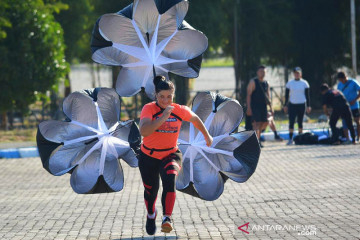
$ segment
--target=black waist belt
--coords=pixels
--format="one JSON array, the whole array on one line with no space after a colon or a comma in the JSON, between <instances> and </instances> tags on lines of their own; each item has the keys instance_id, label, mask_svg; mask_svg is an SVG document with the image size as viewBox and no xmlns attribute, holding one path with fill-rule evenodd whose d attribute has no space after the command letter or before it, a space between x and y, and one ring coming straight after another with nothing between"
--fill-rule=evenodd
<instances>
[{"instance_id":1,"label":"black waist belt","mask_svg":"<svg viewBox=\"0 0 360 240\"><path fill-rule=\"evenodd\" d=\"M143 147L148 150L150 150L150 155L152 155L154 151L162 152L171 150L175 148L175 147L164 149L149 148L147 147L143 144Z\"/></svg>"}]
</instances>

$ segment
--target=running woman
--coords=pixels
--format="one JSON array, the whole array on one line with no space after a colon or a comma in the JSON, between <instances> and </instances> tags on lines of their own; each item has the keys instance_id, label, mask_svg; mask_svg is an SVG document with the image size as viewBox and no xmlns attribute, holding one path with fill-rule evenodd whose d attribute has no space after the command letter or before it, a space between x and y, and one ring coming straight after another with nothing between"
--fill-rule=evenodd
<instances>
[{"instance_id":1,"label":"running woman","mask_svg":"<svg viewBox=\"0 0 360 240\"><path fill-rule=\"evenodd\" d=\"M182 166L182 154L178 148L177 142L182 121L190 121L204 136L207 146L211 146L213 140L199 117L186 106L173 103L175 88L172 82L163 76L158 76L154 78L156 101L144 105L141 113L139 126L141 135L143 136L143 140L139 157L139 167L144 187L144 198L147 211L146 231L150 236L156 233L156 223L157 211L155 208L155 204L159 187L159 175L162 181L163 191L161 199L163 211L163 216L161 228L162 232L169 233L172 229L171 217L175 201L176 194L175 190L176 177Z\"/></svg>"},{"instance_id":2,"label":"running woman","mask_svg":"<svg viewBox=\"0 0 360 240\"><path fill-rule=\"evenodd\" d=\"M300 67L295 67L293 71L295 78L286 83L286 88L285 101L284 112L289 114L289 140L287 146L293 144L293 135L295 120L297 117L298 129L299 135L303 130L303 121L305 110L309 114L311 111L310 102L309 85L307 81L302 78L302 71Z\"/></svg>"}]
</instances>

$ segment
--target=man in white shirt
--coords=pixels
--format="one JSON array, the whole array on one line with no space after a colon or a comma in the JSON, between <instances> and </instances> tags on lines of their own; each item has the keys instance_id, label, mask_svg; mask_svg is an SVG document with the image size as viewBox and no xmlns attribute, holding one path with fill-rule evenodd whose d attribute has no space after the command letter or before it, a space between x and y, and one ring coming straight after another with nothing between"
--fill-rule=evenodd
<instances>
[{"instance_id":1,"label":"man in white shirt","mask_svg":"<svg viewBox=\"0 0 360 240\"><path fill-rule=\"evenodd\" d=\"M295 67L293 71L295 78L286 83L286 88L285 101L284 112L289 114L289 140L287 144L289 145L293 144L293 135L295 120L297 117L298 129L299 135L303 130L303 119L305 112L310 113L311 109L310 104L309 84L306 80L302 79L302 69L299 67Z\"/></svg>"}]
</instances>

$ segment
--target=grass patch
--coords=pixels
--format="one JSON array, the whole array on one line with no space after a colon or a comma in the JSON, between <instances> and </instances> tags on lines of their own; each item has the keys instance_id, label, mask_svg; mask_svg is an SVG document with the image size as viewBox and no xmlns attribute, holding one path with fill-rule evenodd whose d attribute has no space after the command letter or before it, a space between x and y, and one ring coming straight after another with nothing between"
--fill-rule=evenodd
<instances>
[{"instance_id":1,"label":"grass patch","mask_svg":"<svg viewBox=\"0 0 360 240\"><path fill-rule=\"evenodd\" d=\"M36 140L36 138L37 128L33 128L29 129L17 129L5 131L4 130L0 130L0 142L35 142Z\"/></svg>"},{"instance_id":2,"label":"grass patch","mask_svg":"<svg viewBox=\"0 0 360 240\"><path fill-rule=\"evenodd\" d=\"M202 63L202 67L233 67L234 65L234 63L232 59L230 58L215 58L213 59L203 59Z\"/></svg>"}]
</instances>

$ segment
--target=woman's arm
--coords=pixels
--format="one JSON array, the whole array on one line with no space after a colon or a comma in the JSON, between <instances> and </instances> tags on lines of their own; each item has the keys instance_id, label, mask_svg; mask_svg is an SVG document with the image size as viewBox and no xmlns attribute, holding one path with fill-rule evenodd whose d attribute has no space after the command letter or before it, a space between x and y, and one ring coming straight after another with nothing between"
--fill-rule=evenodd
<instances>
[{"instance_id":1,"label":"woman's arm","mask_svg":"<svg viewBox=\"0 0 360 240\"><path fill-rule=\"evenodd\" d=\"M161 117L153 121L152 120L148 118L144 118L140 120L139 125L140 134L144 137L146 137L150 135L164 123L169 117L171 113L174 108L173 106L168 106L164 111Z\"/></svg>"},{"instance_id":2,"label":"woman's arm","mask_svg":"<svg viewBox=\"0 0 360 240\"><path fill-rule=\"evenodd\" d=\"M203 134L206 142L206 145L210 147L212 145L213 139L211 135L209 133L201 120L195 113L191 112L192 116L189 121Z\"/></svg>"}]
</instances>

